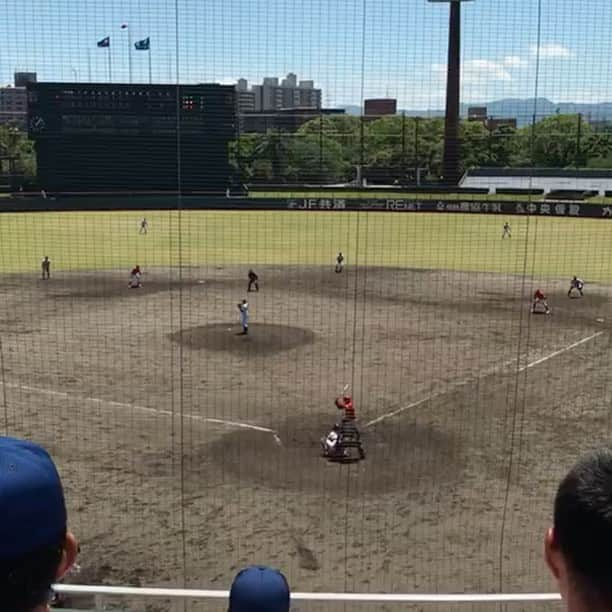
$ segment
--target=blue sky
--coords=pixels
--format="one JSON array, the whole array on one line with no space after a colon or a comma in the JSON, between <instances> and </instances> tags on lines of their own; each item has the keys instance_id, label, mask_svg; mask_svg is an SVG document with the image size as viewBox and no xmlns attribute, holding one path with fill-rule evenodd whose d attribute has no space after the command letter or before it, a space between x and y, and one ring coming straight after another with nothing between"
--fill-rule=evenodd
<instances>
[{"instance_id":1,"label":"blue sky","mask_svg":"<svg viewBox=\"0 0 612 612\"><path fill-rule=\"evenodd\" d=\"M107 51L96 47L96 41L110 34L114 82L128 81L128 37L133 41L151 36L153 81L170 82L182 82L231 82L242 76L256 82L266 75L279 77L291 71L306 79L313 79L323 90L325 105L358 104L363 96L397 96L401 108L425 109L442 108L447 37L448 5L416 0L178 0L178 24L173 0L1 0L0 43L0 82L10 83L14 69L38 71L42 80L87 80L90 69L93 80L107 81ZM538 0L477 0L463 4L463 101L476 102L508 97L533 97L535 90ZM542 0L542 22L539 95L560 102L589 102L612 101L612 0ZM148 81L147 53L133 51L132 56L134 81ZM129 31L119 29L123 22L129 24Z\"/></svg>"}]
</instances>

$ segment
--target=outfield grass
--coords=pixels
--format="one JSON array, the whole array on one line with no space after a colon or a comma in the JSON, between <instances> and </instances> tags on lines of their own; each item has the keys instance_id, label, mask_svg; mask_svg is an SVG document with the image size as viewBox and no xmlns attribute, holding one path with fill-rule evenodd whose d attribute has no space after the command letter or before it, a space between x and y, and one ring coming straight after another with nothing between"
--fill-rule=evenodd
<instances>
[{"instance_id":1,"label":"outfield grass","mask_svg":"<svg viewBox=\"0 0 612 612\"><path fill-rule=\"evenodd\" d=\"M394 191L385 192L364 190L348 191L335 191L331 190L313 191L297 191L257 191L249 193L249 197L254 198L284 199L289 198L333 198L356 199L370 198L385 199L385 198L419 200L427 201L432 200L462 200L485 201L506 201L521 202L538 201L542 199L543 195L536 195L530 196L522 194L511 195L507 194L485 194L451 193L447 192L433 193ZM612 198L597 196L585 199L583 203L596 204L612 204Z\"/></svg>"},{"instance_id":2,"label":"outfield grass","mask_svg":"<svg viewBox=\"0 0 612 612\"><path fill-rule=\"evenodd\" d=\"M138 225L142 212L97 212L0 214L0 273L31 271L38 275L41 256L49 254L55 270L129 268L133 266L185 265L332 264L338 249L345 253L348 265L375 265L484 271L556 277L579 275L590 281L612 282L612 223L602 220L527 217L511 218L513 239L501 241L501 231L504 220L501 216L424 213L253 211L249 212L205 211L146 212L150 224L148 236L138 235Z\"/></svg>"}]
</instances>

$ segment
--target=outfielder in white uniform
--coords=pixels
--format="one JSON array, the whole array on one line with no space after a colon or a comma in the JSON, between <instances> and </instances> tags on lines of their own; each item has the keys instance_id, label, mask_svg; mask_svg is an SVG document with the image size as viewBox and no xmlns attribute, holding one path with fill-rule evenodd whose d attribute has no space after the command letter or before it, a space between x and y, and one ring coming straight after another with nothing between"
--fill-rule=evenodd
<instances>
[{"instance_id":1,"label":"outfielder in white uniform","mask_svg":"<svg viewBox=\"0 0 612 612\"><path fill-rule=\"evenodd\" d=\"M337 273L341 273L343 271L345 258L341 251L339 252L336 258L335 272Z\"/></svg>"},{"instance_id":2,"label":"outfielder in white uniform","mask_svg":"<svg viewBox=\"0 0 612 612\"><path fill-rule=\"evenodd\" d=\"M243 329L242 335L248 335L249 319L249 304L245 298L242 302L237 305L240 312L240 322Z\"/></svg>"}]
</instances>

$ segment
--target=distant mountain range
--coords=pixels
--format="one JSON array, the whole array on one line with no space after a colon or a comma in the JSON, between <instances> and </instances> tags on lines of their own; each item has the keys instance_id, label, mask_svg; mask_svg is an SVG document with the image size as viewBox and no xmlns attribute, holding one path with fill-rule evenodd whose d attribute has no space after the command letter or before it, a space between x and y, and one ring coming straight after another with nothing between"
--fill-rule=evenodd
<instances>
[{"instance_id":1,"label":"distant mountain range","mask_svg":"<svg viewBox=\"0 0 612 612\"><path fill-rule=\"evenodd\" d=\"M608 102L593 104L571 103L555 103L545 98L531 99L520 99L511 98L476 104L462 104L461 109L462 116L467 116L469 106L486 106L488 110L488 115L493 117L516 118L519 128L531 123L534 111L539 119L556 114L582 114L587 121L612 121L612 102ZM444 116L444 110L406 110L397 111L400 113L405 112L407 116L434 117ZM361 114L361 107L356 105L346 105L340 107L345 109L347 114L357 115Z\"/></svg>"}]
</instances>

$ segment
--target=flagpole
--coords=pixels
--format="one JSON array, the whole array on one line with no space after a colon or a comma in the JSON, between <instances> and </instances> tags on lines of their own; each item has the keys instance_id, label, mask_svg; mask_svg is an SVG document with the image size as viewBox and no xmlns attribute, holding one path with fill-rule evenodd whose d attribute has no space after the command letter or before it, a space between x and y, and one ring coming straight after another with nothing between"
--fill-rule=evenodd
<instances>
[{"instance_id":1,"label":"flagpole","mask_svg":"<svg viewBox=\"0 0 612 612\"><path fill-rule=\"evenodd\" d=\"M127 28L128 36L128 58L129 80L130 85L132 82L132 50L131 33L130 28L128 23L126 30Z\"/></svg>"},{"instance_id":2,"label":"flagpole","mask_svg":"<svg viewBox=\"0 0 612 612\"><path fill-rule=\"evenodd\" d=\"M148 55L148 59L149 79L149 84L152 84L152 68L151 49L150 44L149 42Z\"/></svg>"},{"instance_id":3,"label":"flagpole","mask_svg":"<svg viewBox=\"0 0 612 612\"><path fill-rule=\"evenodd\" d=\"M112 67L111 56L111 52L110 43L108 47L107 46L108 52L108 58L107 56L108 62L108 79L109 83L112 82Z\"/></svg>"},{"instance_id":4,"label":"flagpole","mask_svg":"<svg viewBox=\"0 0 612 612\"><path fill-rule=\"evenodd\" d=\"M87 56L88 76L88 80L91 84L92 80L91 58L90 50L88 47L87 52Z\"/></svg>"}]
</instances>

